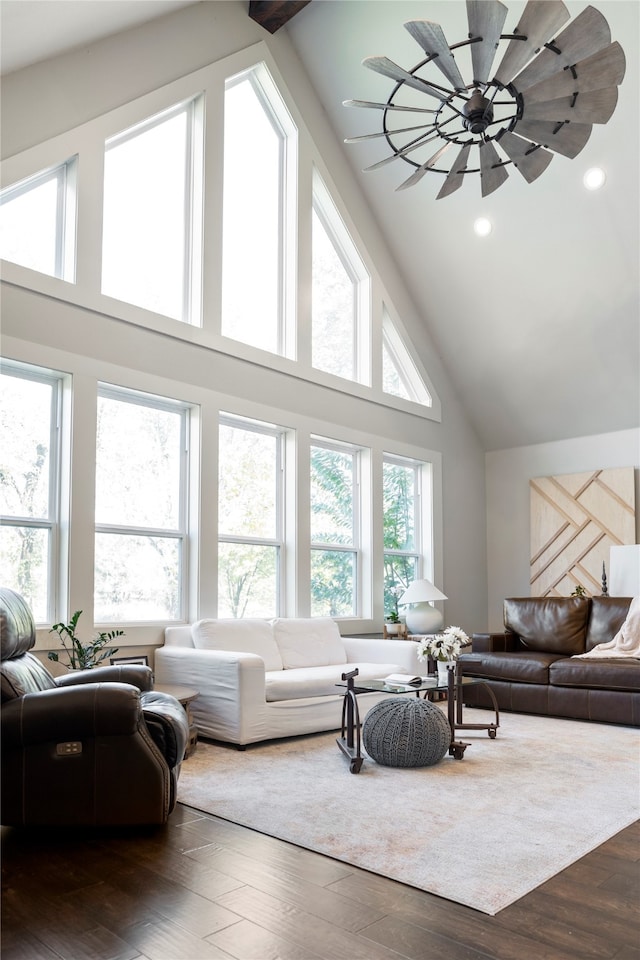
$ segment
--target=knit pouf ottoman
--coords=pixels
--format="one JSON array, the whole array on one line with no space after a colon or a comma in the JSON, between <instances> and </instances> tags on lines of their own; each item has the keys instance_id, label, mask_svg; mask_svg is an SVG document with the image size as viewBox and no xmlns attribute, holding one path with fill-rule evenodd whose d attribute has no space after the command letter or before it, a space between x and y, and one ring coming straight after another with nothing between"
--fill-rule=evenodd
<instances>
[{"instance_id":1,"label":"knit pouf ottoman","mask_svg":"<svg viewBox=\"0 0 640 960\"><path fill-rule=\"evenodd\" d=\"M363 745L369 756L379 764L394 767L417 767L435 765L446 755L451 741L451 729L448 721L441 709L426 700L398 696L383 700L369 710L363 725Z\"/></svg>"}]
</instances>

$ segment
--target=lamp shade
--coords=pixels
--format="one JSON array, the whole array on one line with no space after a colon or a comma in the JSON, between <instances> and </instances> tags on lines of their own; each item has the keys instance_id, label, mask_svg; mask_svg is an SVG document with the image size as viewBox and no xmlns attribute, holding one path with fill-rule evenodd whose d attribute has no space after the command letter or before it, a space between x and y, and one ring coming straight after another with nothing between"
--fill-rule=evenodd
<instances>
[{"instance_id":1,"label":"lamp shade","mask_svg":"<svg viewBox=\"0 0 640 960\"><path fill-rule=\"evenodd\" d=\"M443 627L443 617L439 610L432 605L432 601L448 599L445 595L427 579L413 580L398 602L402 605L411 605L406 615L406 623L409 632L413 634L428 634L435 633Z\"/></svg>"}]
</instances>

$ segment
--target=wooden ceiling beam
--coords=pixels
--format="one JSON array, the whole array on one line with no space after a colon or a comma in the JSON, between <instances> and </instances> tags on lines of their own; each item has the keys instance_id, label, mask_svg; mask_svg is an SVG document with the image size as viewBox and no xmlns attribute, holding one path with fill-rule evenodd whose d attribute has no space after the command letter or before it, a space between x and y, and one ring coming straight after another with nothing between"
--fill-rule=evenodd
<instances>
[{"instance_id":1,"label":"wooden ceiling beam","mask_svg":"<svg viewBox=\"0 0 640 960\"><path fill-rule=\"evenodd\" d=\"M310 2L310 0L250 0L249 7L249 16L272 34L282 27Z\"/></svg>"}]
</instances>

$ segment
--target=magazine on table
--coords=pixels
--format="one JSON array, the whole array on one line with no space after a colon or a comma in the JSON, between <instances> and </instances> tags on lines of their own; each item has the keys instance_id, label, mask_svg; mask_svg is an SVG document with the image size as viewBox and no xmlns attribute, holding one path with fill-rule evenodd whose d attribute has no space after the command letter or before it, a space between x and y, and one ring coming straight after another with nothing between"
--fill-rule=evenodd
<instances>
[{"instance_id":1,"label":"magazine on table","mask_svg":"<svg viewBox=\"0 0 640 960\"><path fill-rule=\"evenodd\" d=\"M434 682L436 678L433 676L419 676L407 674L393 673L384 678L384 683L399 684L403 684L415 686L420 686L425 683Z\"/></svg>"}]
</instances>

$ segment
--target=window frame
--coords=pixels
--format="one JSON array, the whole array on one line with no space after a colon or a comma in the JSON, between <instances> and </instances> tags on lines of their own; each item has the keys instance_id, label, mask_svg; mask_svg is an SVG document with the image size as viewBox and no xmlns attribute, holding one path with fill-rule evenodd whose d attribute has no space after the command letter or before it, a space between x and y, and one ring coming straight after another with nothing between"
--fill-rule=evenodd
<instances>
[{"instance_id":1,"label":"window frame","mask_svg":"<svg viewBox=\"0 0 640 960\"><path fill-rule=\"evenodd\" d=\"M76 154L62 162L51 166L0 190L0 207L52 181L56 181L55 248L54 255L54 272L49 273L8 260L3 262L12 263L46 276L51 276L71 283L75 283L76 261L77 217L77 185L78 155Z\"/></svg>"},{"instance_id":2,"label":"window frame","mask_svg":"<svg viewBox=\"0 0 640 960\"><path fill-rule=\"evenodd\" d=\"M372 277L345 223L331 194L315 165L312 174L312 195L311 210L316 214L353 286L351 377L340 377L348 382L370 386ZM342 376L313 365L313 301L311 307L311 364L313 369L330 376ZM313 243L311 243L311 257L313 266Z\"/></svg>"},{"instance_id":3,"label":"window frame","mask_svg":"<svg viewBox=\"0 0 640 960\"><path fill-rule=\"evenodd\" d=\"M185 613L188 607L190 534L189 527L190 499L190 444L192 405L185 402L99 381L97 392L97 403L102 398L181 414L180 435L180 501L178 510L179 526L174 529L121 524L94 523L94 538L101 534L120 536L134 536L176 539L179 543L178 588L179 609L175 618L170 621L163 617L141 620L122 618L135 625L159 622L183 622ZM97 449L97 427L96 423L96 449L95 454L96 472L98 468ZM95 565L94 561L94 598L95 594Z\"/></svg>"},{"instance_id":4,"label":"window frame","mask_svg":"<svg viewBox=\"0 0 640 960\"><path fill-rule=\"evenodd\" d=\"M183 113L186 115L184 196L183 203L184 245L182 260L181 316L176 318L136 303L131 302L103 289L104 257L104 228L103 224L100 263L100 294L138 309L149 310L153 313L192 326L201 326L203 314L203 256L204 234L204 122L205 107L203 94L197 94L180 101L105 138L103 147L105 159L110 150L127 143ZM105 202L105 179L103 175L102 210Z\"/></svg>"},{"instance_id":5,"label":"window frame","mask_svg":"<svg viewBox=\"0 0 640 960\"><path fill-rule=\"evenodd\" d=\"M382 481L384 487L384 473L386 465L397 466L407 469L412 469L414 478L413 510L414 530L414 549L392 549L385 547L383 538L383 585L385 580L384 572L386 568L387 558L396 558L414 560L415 578L420 580L425 564L425 545L424 528L425 524L424 507L425 500L423 486L424 469L431 467L429 463L388 453L384 453L382 467Z\"/></svg>"},{"instance_id":6,"label":"window frame","mask_svg":"<svg viewBox=\"0 0 640 960\"><path fill-rule=\"evenodd\" d=\"M0 526L7 529L26 528L47 530L48 535L47 553L46 604L46 619L37 623L53 623L56 616L58 591L60 579L60 550L61 499L62 439L61 423L65 375L61 373L34 365L2 358L0 365L0 373L20 379L51 385L51 401L49 419L49 479L46 518L36 518L5 514L0 516Z\"/></svg>"},{"instance_id":7,"label":"window frame","mask_svg":"<svg viewBox=\"0 0 640 960\"><path fill-rule=\"evenodd\" d=\"M296 342L295 319L297 244L297 204L298 172L297 168L299 131L288 107L266 63L262 59L242 71L225 77L223 88L223 99L228 89L248 81L266 117L279 141L278 172L278 236L275 350L265 352L294 359ZM221 328L223 336L254 349L265 350L247 339L239 340L224 332L224 246L221 240L220 282L221 286ZM224 219L224 185L221 202Z\"/></svg>"},{"instance_id":8,"label":"window frame","mask_svg":"<svg viewBox=\"0 0 640 960\"><path fill-rule=\"evenodd\" d=\"M276 549L276 608L275 617L283 616L286 609L285 585L287 577L286 564L287 560L286 545L286 512L285 508L286 488L286 441L288 430L284 427L257 420L228 413L220 412L219 425L272 437L275 441L275 460L274 469L276 481L275 521L276 537L243 536L238 534L223 534L218 530L218 543L229 543L261 547L272 547ZM217 500L217 508L219 513L221 505L218 485Z\"/></svg>"},{"instance_id":9,"label":"window frame","mask_svg":"<svg viewBox=\"0 0 640 960\"><path fill-rule=\"evenodd\" d=\"M312 452L315 447L351 456L353 481L351 514L352 518L352 545L314 540L311 531L309 537L309 550L310 564L314 551L349 553L353 559L352 608L350 612L334 619L339 620L360 619L363 615L363 586L362 582L364 562L362 536L363 525L362 518L362 459L363 449L360 445L333 440L312 434L309 443L309 469L310 473L309 510L311 518L312 497L311 493L312 463ZM312 607L311 581L309 581L309 602Z\"/></svg>"}]
</instances>

